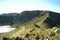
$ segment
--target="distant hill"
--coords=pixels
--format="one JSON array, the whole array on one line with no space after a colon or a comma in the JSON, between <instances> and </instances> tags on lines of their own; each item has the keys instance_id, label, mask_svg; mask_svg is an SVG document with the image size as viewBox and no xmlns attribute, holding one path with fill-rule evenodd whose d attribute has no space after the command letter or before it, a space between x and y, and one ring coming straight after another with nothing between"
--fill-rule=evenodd
<instances>
[{"instance_id":1,"label":"distant hill","mask_svg":"<svg viewBox=\"0 0 60 40\"><path fill-rule=\"evenodd\" d=\"M50 25L51 23L51 26L58 25L60 25L60 13L58 13L50 11L44 11L36 10L34 11L24 11L20 13L11 13L5 14L5 13L0 15L0 25L11 25L17 23L17 24L22 23L23 24L27 22L27 24L30 20L31 21L37 17L38 18L39 17L40 18L46 14L46 12L48 12L48 16L50 17L46 18L45 22Z\"/></svg>"}]
</instances>

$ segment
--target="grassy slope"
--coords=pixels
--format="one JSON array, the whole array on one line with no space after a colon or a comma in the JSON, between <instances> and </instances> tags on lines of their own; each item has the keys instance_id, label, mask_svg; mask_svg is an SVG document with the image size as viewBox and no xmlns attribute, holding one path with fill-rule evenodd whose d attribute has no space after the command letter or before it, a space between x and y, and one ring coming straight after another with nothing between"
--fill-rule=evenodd
<instances>
[{"instance_id":1,"label":"grassy slope","mask_svg":"<svg viewBox=\"0 0 60 40\"><path fill-rule=\"evenodd\" d=\"M30 22L26 22L27 23L18 28L16 30L13 30L13 31L4 34L1 34L0 39L1 39L1 37L7 37L7 38L11 38L13 40L13 38L16 38L17 36L25 40L29 40L30 39L30 40L37 40L37 37L39 37L40 40L47 40L47 39L50 39L50 40L60 40L60 33L56 32L54 36L50 37L50 33L53 32L56 29L53 29L53 28L48 28L48 26L46 22L43 22L41 23L41 21L46 17L46 15L40 18L40 17L37 17L34 19L31 20ZM39 27L36 27L35 24L37 24ZM28 34L29 36L26 36ZM40 27L40 28L39 28ZM58 28L59 29L59 28Z\"/></svg>"}]
</instances>

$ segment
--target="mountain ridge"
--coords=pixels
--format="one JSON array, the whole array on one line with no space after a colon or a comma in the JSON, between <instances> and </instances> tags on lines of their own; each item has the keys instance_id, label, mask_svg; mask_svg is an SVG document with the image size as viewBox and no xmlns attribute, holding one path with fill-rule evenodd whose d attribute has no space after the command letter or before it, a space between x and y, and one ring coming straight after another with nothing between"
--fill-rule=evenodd
<instances>
[{"instance_id":1,"label":"mountain ridge","mask_svg":"<svg viewBox=\"0 0 60 40\"><path fill-rule=\"evenodd\" d=\"M8 24L8 25L13 25L14 26L15 25L17 27L15 30L5 33L0 34L0 40L60 40L60 19L59 18L60 18L60 14L59 13L51 12L51 11L23 11L23 12L17 15L14 14L13 15L9 14L9 16L5 14L4 16L1 17L0 15L0 19L1 19L0 22L1 24L7 25ZM4 23L1 23L2 19L5 19L3 20ZM10 21L10 20L12 20ZM6 15L6 16L5 15ZM3 17L3 18L2 17ZM5 24L4 23L5 23ZM10 23L10 24L9 24ZM17 26L16 25L17 25Z\"/></svg>"},{"instance_id":2,"label":"mountain ridge","mask_svg":"<svg viewBox=\"0 0 60 40\"><path fill-rule=\"evenodd\" d=\"M51 20L54 22L58 25L60 24L60 19L59 18L60 18L60 13L52 12L52 11L44 11L44 10L43 11L42 10L40 11L40 10L34 10L34 11L24 11L20 13L9 13L9 14L2 14L0 15L0 25L12 25L12 24L19 23L21 24L22 23L22 24L26 22L28 22L31 21L32 19L35 19L36 17L41 17L44 16L46 14L46 12L48 12L48 16L50 17L47 19ZM59 19L59 20L58 19Z\"/></svg>"}]
</instances>

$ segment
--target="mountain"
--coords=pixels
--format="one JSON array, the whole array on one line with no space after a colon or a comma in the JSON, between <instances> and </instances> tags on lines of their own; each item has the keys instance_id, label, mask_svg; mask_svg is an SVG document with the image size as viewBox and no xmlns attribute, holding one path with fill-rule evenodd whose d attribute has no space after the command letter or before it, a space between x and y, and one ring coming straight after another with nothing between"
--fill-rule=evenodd
<instances>
[{"instance_id":1,"label":"mountain","mask_svg":"<svg viewBox=\"0 0 60 40\"><path fill-rule=\"evenodd\" d=\"M6 40L60 40L60 13L50 11L46 11L40 10L42 11L38 10L33 10L35 11L24 11L20 13L16 13L2 14L0 16L0 25L13 25L14 26L15 25L17 28L15 30L5 33L0 34L0 40L3 40L1 39ZM16 25L17 25L18 26L16 26Z\"/></svg>"},{"instance_id":2,"label":"mountain","mask_svg":"<svg viewBox=\"0 0 60 40\"><path fill-rule=\"evenodd\" d=\"M49 12L47 14L50 17L46 18L46 20L45 20L50 25L51 24L53 27L54 25L60 25L60 13L57 13L57 12L52 12L52 11L40 11L40 10L35 10L35 11L24 11L20 13L8 13L8 14L5 13L0 15L0 25L11 25L17 23L17 24L20 23L20 24L22 23L23 24L23 23L27 23L32 20L35 19L36 17L40 17L40 18L46 14L46 12ZM51 23L52 23L52 24Z\"/></svg>"},{"instance_id":3,"label":"mountain","mask_svg":"<svg viewBox=\"0 0 60 40\"><path fill-rule=\"evenodd\" d=\"M0 25L4 25L13 24L14 18L19 15L16 13L10 13L8 14L1 14L0 17Z\"/></svg>"}]
</instances>

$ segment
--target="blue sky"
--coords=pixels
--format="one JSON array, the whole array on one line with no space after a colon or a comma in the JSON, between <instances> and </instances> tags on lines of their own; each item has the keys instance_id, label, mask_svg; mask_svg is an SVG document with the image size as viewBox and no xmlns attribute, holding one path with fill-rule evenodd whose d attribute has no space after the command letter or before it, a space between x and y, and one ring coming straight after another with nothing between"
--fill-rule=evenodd
<instances>
[{"instance_id":1,"label":"blue sky","mask_svg":"<svg viewBox=\"0 0 60 40\"><path fill-rule=\"evenodd\" d=\"M18 13L25 10L48 10L58 12L60 12L59 9L60 11L60 0L0 0L0 13L5 13L14 12L18 12Z\"/></svg>"}]
</instances>

